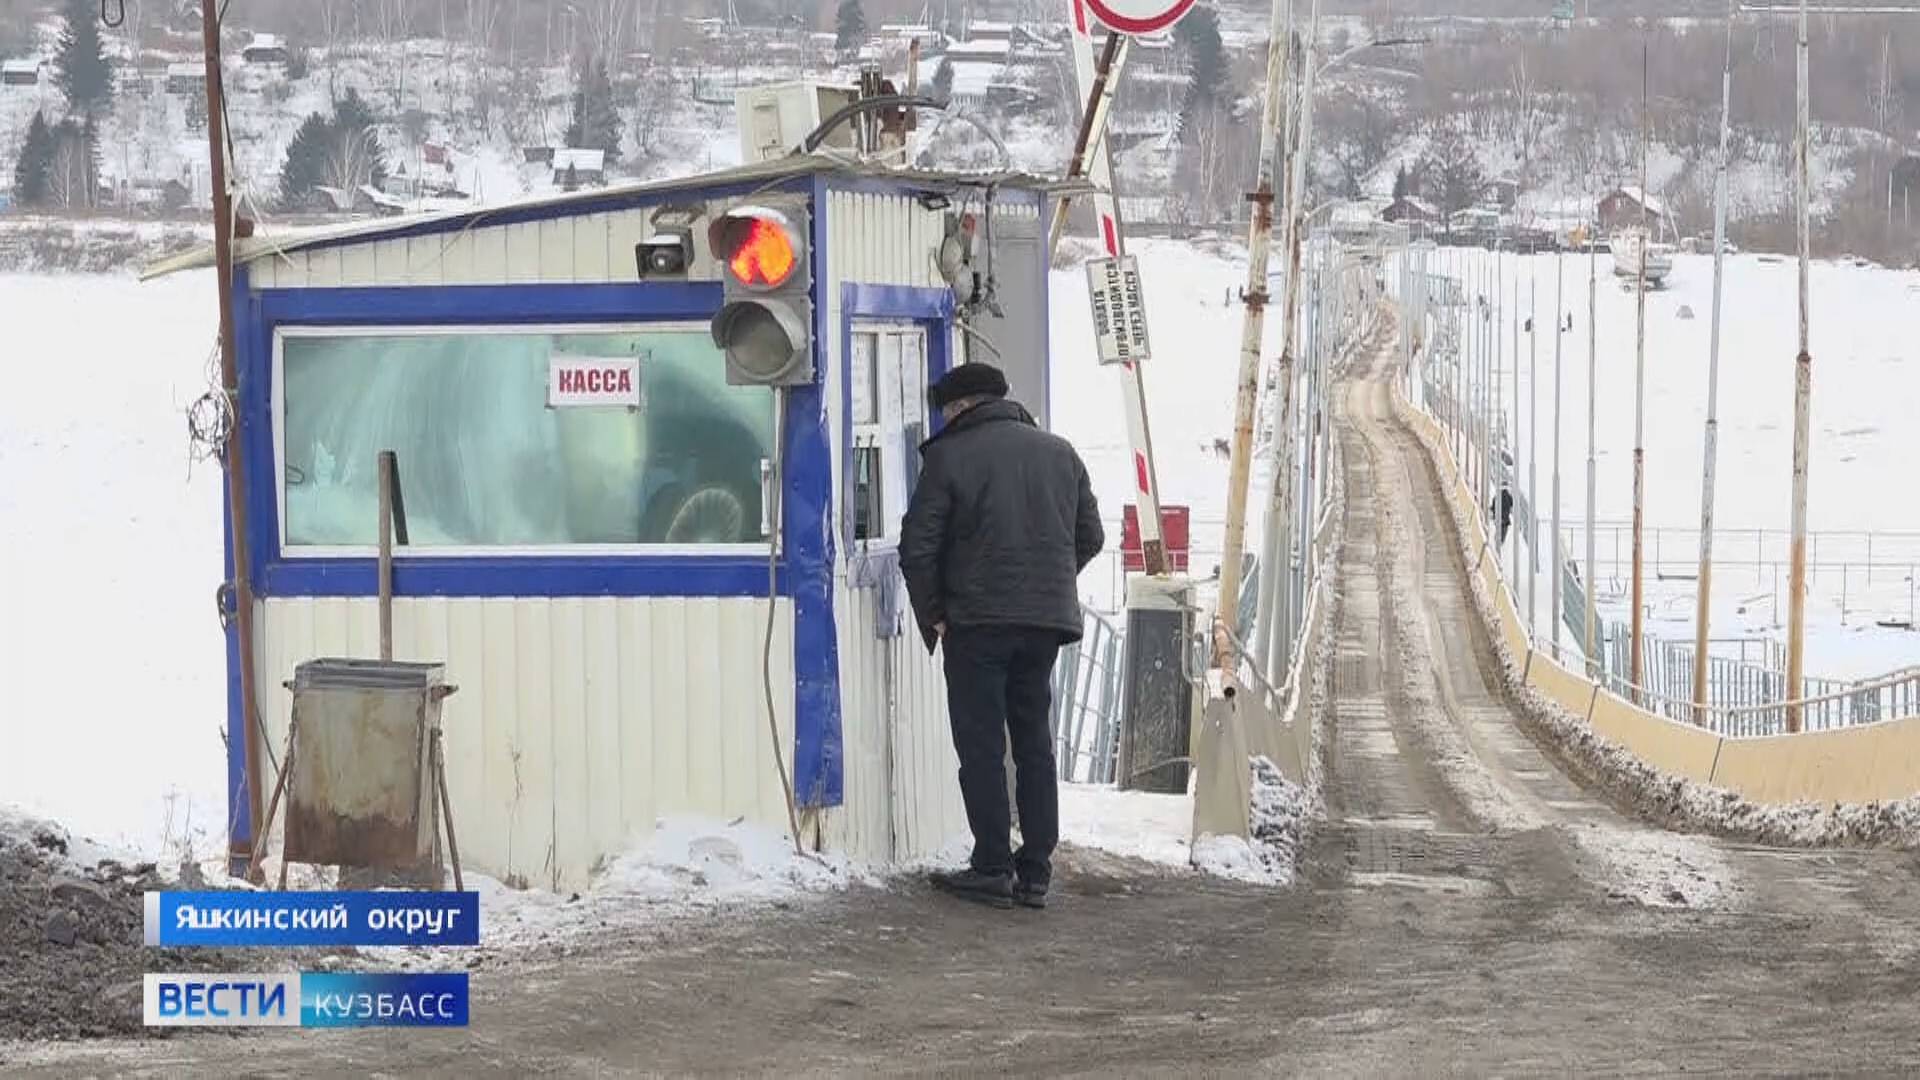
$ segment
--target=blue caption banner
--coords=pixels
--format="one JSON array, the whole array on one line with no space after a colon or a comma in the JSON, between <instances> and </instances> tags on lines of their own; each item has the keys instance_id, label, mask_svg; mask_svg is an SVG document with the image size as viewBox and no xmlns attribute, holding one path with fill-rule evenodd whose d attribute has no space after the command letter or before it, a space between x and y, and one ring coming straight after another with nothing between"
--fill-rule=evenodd
<instances>
[{"instance_id":1,"label":"blue caption banner","mask_svg":"<svg viewBox=\"0 0 1920 1080\"><path fill-rule=\"evenodd\" d=\"M464 973L399 974L393 973L303 973L300 978L300 1027L464 1027L468 1025L468 975Z\"/></svg>"},{"instance_id":2,"label":"blue caption banner","mask_svg":"<svg viewBox=\"0 0 1920 1080\"><path fill-rule=\"evenodd\" d=\"M149 974L144 977L143 1020L147 1026L184 1027L296 1026L326 1028L359 1027L466 1027L469 1019L468 976L464 973L195 974Z\"/></svg>"},{"instance_id":3,"label":"blue caption banner","mask_svg":"<svg viewBox=\"0 0 1920 1080\"><path fill-rule=\"evenodd\" d=\"M280 892L200 891L145 893L145 945L161 947L473 946L479 944L479 905L477 892Z\"/></svg>"}]
</instances>

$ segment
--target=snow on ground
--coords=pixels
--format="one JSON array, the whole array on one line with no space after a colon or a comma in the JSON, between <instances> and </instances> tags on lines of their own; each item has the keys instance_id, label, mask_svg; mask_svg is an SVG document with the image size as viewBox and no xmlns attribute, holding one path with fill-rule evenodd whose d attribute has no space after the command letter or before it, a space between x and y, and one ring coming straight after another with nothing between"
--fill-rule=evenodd
<instances>
[{"instance_id":1,"label":"snow on ground","mask_svg":"<svg viewBox=\"0 0 1920 1080\"><path fill-rule=\"evenodd\" d=\"M1239 837L1207 835L1195 846L1191 839L1194 809L1192 795L1121 791L1112 786L1069 783L1060 785L1060 839L1063 844L1184 871L1195 870L1244 882L1285 885L1291 883L1300 824L1309 813L1303 791L1279 778L1276 770L1271 770L1270 782L1262 785L1256 802L1255 843Z\"/></svg>"},{"instance_id":2,"label":"snow on ground","mask_svg":"<svg viewBox=\"0 0 1920 1080\"><path fill-rule=\"evenodd\" d=\"M211 850L225 837L223 728L226 722L223 637L213 601L221 577L220 470L210 462L190 466L185 409L207 387L214 307L211 274L193 274L144 284L119 276L0 276L0 303L6 346L0 353L0 626L0 683L8 692L0 713L0 800L61 821L71 831L155 855L163 848Z\"/></svg>"},{"instance_id":3,"label":"snow on ground","mask_svg":"<svg viewBox=\"0 0 1920 1080\"><path fill-rule=\"evenodd\" d=\"M835 892L853 885L883 885L877 871L832 854L796 854L789 837L762 826L687 816L661 819L652 836L638 841L596 873L588 891L576 895L516 889L484 875L466 874L468 888L479 892L483 949L513 952L576 939L586 933L631 929L701 914L791 904L809 896ZM444 958L432 949L362 949L380 961L428 966Z\"/></svg>"}]
</instances>

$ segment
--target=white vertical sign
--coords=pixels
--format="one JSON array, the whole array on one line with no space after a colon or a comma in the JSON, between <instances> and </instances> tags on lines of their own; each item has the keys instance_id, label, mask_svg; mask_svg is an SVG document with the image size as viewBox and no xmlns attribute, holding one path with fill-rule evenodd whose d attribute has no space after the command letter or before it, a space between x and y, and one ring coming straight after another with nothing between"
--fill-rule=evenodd
<instances>
[{"instance_id":1,"label":"white vertical sign","mask_svg":"<svg viewBox=\"0 0 1920 1080\"><path fill-rule=\"evenodd\" d=\"M1142 292L1136 260L1130 256L1089 260L1087 267L1090 300L1099 359L1102 364L1120 364L1144 361L1150 357Z\"/></svg>"}]
</instances>

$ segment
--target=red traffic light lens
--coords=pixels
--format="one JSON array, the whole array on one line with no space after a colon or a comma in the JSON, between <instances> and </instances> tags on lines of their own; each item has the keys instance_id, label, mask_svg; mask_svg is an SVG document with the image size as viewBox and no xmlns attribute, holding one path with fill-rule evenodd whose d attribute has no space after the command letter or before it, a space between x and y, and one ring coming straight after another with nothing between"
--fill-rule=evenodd
<instances>
[{"instance_id":1,"label":"red traffic light lens","mask_svg":"<svg viewBox=\"0 0 1920 1080\"><path fill-rule=\"evenodd\" d=\"M757 217L749 220L746 230L726 259L732 274L743 284L768 287L776 287L783 284L791 277L797 261L794 245L784 229L772 221Z\"/></svg>"}]
</instances>

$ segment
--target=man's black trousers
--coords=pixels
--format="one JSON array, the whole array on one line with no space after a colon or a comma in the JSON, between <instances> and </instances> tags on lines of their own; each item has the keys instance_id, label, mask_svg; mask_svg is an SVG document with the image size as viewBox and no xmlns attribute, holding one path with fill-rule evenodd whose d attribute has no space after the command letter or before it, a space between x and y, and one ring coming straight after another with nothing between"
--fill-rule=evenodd
<instances>
[{"instance_id":1,"label":"man's black trousers","mask_svg":"<svg viewBox=\"0 0 1920 1080\"><path fill-rule=\"evenodd\" d=\"M974 843L971 866L982 873L1017 873L1022 880L1042 887L1050 881L1050 860L1058 838L1058 801L1053 740L1049 722L1052 671L1060 648L1060 633L1053 629L1011 626L951 626L943 641L950 718L959 764L959 782ZM1004 761L1009 734L1016 772L1017 798L1023 844L1018 854L1010 850L1010 819Z\"/></svg>"}]
</instances>

